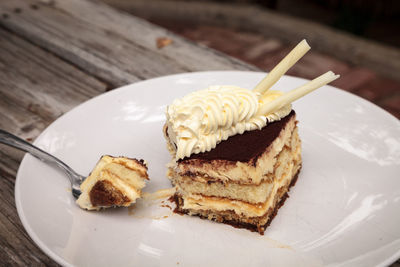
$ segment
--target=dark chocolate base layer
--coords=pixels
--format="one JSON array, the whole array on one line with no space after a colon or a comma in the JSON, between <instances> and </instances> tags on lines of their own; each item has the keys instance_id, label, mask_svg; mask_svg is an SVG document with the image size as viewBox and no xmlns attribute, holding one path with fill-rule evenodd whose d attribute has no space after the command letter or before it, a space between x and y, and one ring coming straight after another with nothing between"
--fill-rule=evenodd
<instances>
[{"instance_id":1,"label":"dark chocolate base layer","mask_svg":"<svg viewBox=\"0 0 400 267\"><path fill-rule=\"evenodd\" d=\"M254 232L258 232L259 234L263 235L265 230L270 224L274 218L277 214L280 207L284 205L285 201L289 196L288 193L293 185L294 186L298 178L300 172L300 168L292 179L288 187L278 189L279 198L276 203L272 210L268 210L266 214L262 216L258 217L248 218L243 218L251 222L244 222L244 220L235 219L231 220L225 218L228 216L223 216L227 214L227 213L234 214L234 211L229 211L221 212L221 216L218 216L218 218L212 218L211 220L221 223L227 224L232 226L236 228L244 228ZM190 210L183 209L183 200L181 196L176 193L171 199L176 205L174 212L180 214L189 214ZM209 219L209 217L202 214L193 214L203 219ZM268 218L267 222L260 225L260 224L256 222L264 221L267 216Z\"/></svg>"}]
</instances>

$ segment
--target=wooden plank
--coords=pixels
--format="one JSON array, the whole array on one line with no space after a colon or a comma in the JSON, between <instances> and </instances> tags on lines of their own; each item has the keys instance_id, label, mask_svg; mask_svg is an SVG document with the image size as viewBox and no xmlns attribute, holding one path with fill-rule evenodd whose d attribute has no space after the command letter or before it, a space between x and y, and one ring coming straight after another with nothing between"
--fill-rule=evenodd
<instances>
[{"instance_id":1,"label":"wooden plank","mask_svg":"<svg viewBox=\"0 0 400 267\"><path fill-rule=\"evenodd\" d=\"M94 76L114 86L118 86L140 80L169 74L192 71L237 69L242 70L257 69L252 66L209 49L198 46L163 29L138 18L122 13L96 1L86 1L74 0L64 1L58 0L52 1L50 5L32 0L3 0L0 4L0 14L6 14L6 18L1 16L0 22L5 28L54 53L61 58L78 66ZM173 39L173 43L161 49L157 48L156 40L161 37ZM32 5L36 5L37 9L31 9ZM16 13L16 9L21 11Z\"/></svg>"},{"instance_id":2,"label":"wooden plank","mask_svg":"<svg viewBox=\"0 0 400 267\"><path fill-rule=\"evenodd\" d=\"M59 116L82 102L106 91L107 85L46 51L37 47L0 27L0 127L29 140L33 139L47 126ZM14 198L14 186L16 173L24 153L0 144L0 262L2 266L59 266L43 253L31 240L25 231L17 215Z\"/></svg>"},{"instance_id":3,"label":"wooden plank","mask_svg":"<svg viewBox=\"0 0 400 267\"><path fill-rule=\"evenodd\" d=\"M0 128L7 130L26 138L34 138L50 123L67 111L84 101L106 91L107 85L86 74L75 67L66 63L59 58L0 28Z\"/></svg>"},{"instance_id":4,"label":"wooden plank","mask_svg":"<svg viewBox=\"0 0 400 267\"><path fill-rule=\"evenodd\" d=\"M375 41L364 39L314 22L288 16L266 9L251 5L205 3L197 1L161 0L137 0L133 1L117 0L101 0L109 4L139 16L183 23L208 24L231 27L261 34L269 38L274 38L294 44L305 38L308 40L313 49L333 56L351 64L371 69L382 75L393 79L400 80L400 49L382 44Z\"/></svg>"},{"instance_id":5,"label":"wooden plank","mask_svg":"<svg viewBox=\"0 0 400 267\"><path fill-rule=\"evenodd\" d=\"M103 9L109 9L109 7L99 2L83 2L78 6L75 2L80 0L72 1L61 1L57 4L64 10L68 10L70 13L82 18L87 23L91 23L97 28L101 28L105 30L125 36L131 41L139 45L143 48L150 49L158 56L152 59L151 65L158 64L158 59L166 58L170 62L176 62L188 71L194 71L228 69L239 69L244 70L255 69L253 66L227 56L217 51L196 45L166 30L148 22L142 19L125 14L113 9L109 10L105 14ZM157 48L156 38L165 36L172 39L174 43L162 49ZM85 14L85 9L89 9L96 13L101 15L88 18ZM135 36L141 36L144 38L138 38ZM135 28L131 27L134 22Z\"/></svg>"}]
</instances>

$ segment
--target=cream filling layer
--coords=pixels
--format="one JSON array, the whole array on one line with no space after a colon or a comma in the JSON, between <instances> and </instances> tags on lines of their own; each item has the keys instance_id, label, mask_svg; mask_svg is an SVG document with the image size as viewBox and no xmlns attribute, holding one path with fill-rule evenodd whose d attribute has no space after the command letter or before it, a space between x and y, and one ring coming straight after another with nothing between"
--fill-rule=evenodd
<instances>
[{"instance_id":1,"label":"cream filling layer","mask_svg":"<svg viewBox=\"0 0 400 267\"><path fill-rule=\"evenodd\" d=\"M258 185L244 185L233 183L228 183L224 184L218 183L212 183L188 182L190 179L190 177L183 177L183 180L177 179L173 179L174 184L177 185L178 193L182 195L193 196L199 195L206 196L234 199L244 201L251 203L261 203L266 201L266 199L270 194L274 185L269 181L265 181Z\"/></svg>"},{"instance_id":2,"label":"cream filling layer","mask_svg":"<svg viewBox=\"0 0 400 267\"><path fill-rule=\"evenodd\" d=\"M292 179L299 169L301 164L301 160L296 162L292 162L287 166L287 170L283 176L275 181L273 187L272 191L267 201L261 204L252 204L245 202L237 200L232 200L223 198L213 197L209 197L198 195L191 195L190 197L183 195L184 203L182 208L192 210L204 210L223 211L232 210L237 214L241 216L252 217L259 217L265 215L269 209L273 207L275 203L275 197L277 194L279 189L282 188L288 187Z\"/></svg>"},{"instance_id":3,"label":"cream filling layer","mask_svg":"<svg viewBox=\"0 0 400 267\"><path fill-rule=\"evenodd\" d=\"M171 178L172 183L177 186L178 194L187 196L198 195L224 198L233 199L255 204L265 202L269 196L272 190L274 177L282 177L286 171L288 163L299 160L301 149L301 144L296 130L293 132L291 142L292 148L285 146L282 151L278 155L274 173L270 173L260 184L251 184L227 183L223 183L219 181L213 181L204 177L188 176L179 176L174 173L169 174Z\"/></svg>"},{"instance_id":4,"label":"cream filling layer","mask_svg":"<svg viewBox=\"0 0 400 267\"><path fill-rule=\"evenodd\" d=\"M255 166L249 166L249 164L245 162L236 162L234 165L223 168L218 167L219 162L217 160L210 162L204 162L201 164L191 164L190 160L187 161L187 164L183 163L178 163L173 160L168 166L170 168L179 175L183 175L188 172L211 177L226 182L234 181L242 183L255 184L259 184L268 173L273 173L275 164L277 160L276 157L283 148L284 145L290 146L291 137L292 133L296 127L296 118L292 117L288 122L277 138L272 143L267 151L259 157Z\"/></svg>"}]
</instances>

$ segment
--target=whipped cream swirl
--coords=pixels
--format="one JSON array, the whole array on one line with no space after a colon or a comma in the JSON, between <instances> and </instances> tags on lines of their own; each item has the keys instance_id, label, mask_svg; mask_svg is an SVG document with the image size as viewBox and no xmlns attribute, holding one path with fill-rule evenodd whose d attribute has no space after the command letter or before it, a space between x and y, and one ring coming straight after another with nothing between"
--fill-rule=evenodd
<instances>
[{"instance_id":1,"label":"whipped cream swirl","mask_svg":"<svg viewBox=\"0 0 400 267\"><path fill-rule=\"evenodd\" d=\"M167 109L166 113L167 119L168 135L171 141L176 147L176 159L180 159L198 153L208 151L216 147L218 143L236 134L241 134L245 131L249 131L262 128L268 123L274 121L279 120L289 114L291 110L291 105L288 105L273 113L269 114L257 114L259 106L271 101L282 94L280 91L269 91L263 95L261 95L250 90L234 86L211 86L209 88L191 93L182 98L175 100Z\"/></svg>"}]
</instances>

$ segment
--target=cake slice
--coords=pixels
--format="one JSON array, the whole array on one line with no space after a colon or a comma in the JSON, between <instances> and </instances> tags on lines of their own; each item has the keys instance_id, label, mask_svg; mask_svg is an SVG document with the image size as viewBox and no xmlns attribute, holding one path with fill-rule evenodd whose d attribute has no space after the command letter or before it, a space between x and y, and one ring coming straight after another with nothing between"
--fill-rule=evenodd
<instances>
[{"instance_id":1,"label":"cake slice","mask_svg":"<svg viewBox=\"0 0 400 267\"><path fill-rule=\"evenodd\" d=\"M298 132L296 114L292 108L291 103L314 90L338 78L333 72L329 72L287 93L269 90L276 81L310 49L304 39L252 90L231 86L214 86L191 93L175 101L167 107L164 133L172 159L168 166L167 176L176 188L174 198L177 212L197 216L218 222L225 223L263 233L287 197L289 189L296 181L302 165L301 152L301 143Z\"/></svg>"},{"instance_id":2,"label":"cake slice","mask_svg":"<svg viewBox=\"0 0 400 267\"><path fill-rule=\"evenodd\" d=\"M105 154L99 161L89 176L84 181L80 187L82 193L78 198L77 203L81 208L89 210L98 210L102 208L121 206L129 206L141 197L141 190L145 185L145 181L149 180L147 172L147 164L142 160L133 159L122 157L112 157Z\"/></svg>"},{"instance_id":3,"label":"cake slice","mask_svg":"<svg viewBox=\"0 0 400 267\"><path fill-rule=\"evenodd\" d=\"M181 213L200 216L200 217L256 231L262 234L286 198L289 187L295 183L301 167L301 142L298 134L296 116L295 112L291 110L290 114L278 121L271 123L259 130L248 131L240 135L235 135L220 143L210 151L196 154L170 164L167 175L177 188L174 198L176 205L176 210ZM169 147L174 147L170 142Z\"/></svg>"}]
</instances>

